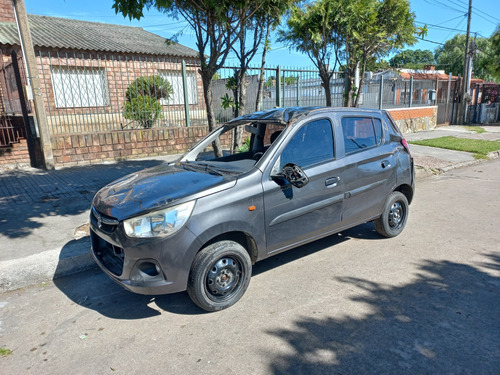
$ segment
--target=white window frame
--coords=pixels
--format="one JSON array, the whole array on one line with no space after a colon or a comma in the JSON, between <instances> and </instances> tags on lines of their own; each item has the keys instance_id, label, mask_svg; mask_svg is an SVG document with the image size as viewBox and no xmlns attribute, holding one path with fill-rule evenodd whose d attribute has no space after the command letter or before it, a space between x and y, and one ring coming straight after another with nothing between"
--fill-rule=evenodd
<instances>
[{"instance_id":1,"label":"white window frame","mask_svg":"<svg viewBox=\"0 0 500 375\"><path fill-rule=\"evenodd\" d=\"M166 80L171 84L173 91L173 95L168 99L160 99L160 105L184 105L184 93L182 75L182 71L168 70L164 71L160 71L159 74L162 78ZM188 99L189 105L193 105L198 104L198 97L197 76L196 72L192 71L187 71L186 75L188 90Z\"/></svg>"},{"instance_id":2,"label":"white window frame","mask_svg":"<svg viewBox=\"0 0 500 375\"><path fill-rule=\"evenodd\" d=\"M108 82L107 83L106 70L103 68L81 68L75 67L53 66L51 69L51 74L56 108L71 108L94 107L104 107L110 105Z\"/></svg>"}]
</instances>

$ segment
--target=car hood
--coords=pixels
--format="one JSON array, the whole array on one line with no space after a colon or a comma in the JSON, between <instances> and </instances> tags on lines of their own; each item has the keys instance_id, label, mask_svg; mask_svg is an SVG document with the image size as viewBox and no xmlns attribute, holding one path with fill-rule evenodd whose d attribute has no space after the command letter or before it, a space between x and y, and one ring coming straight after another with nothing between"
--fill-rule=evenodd
<instances>
[{"instance_id":1,"label":"car hood","mask_svg":"<svg viewBox=\"0 0 500 375\"><path fill-rule=\"evenodd\" d=\"M158 209L178 200L192 196L196 198L232 187L236 182L236 176L230 174L221 176L210 174L206 172L186 170L180 165L165 164L160 166L140 171L126 176L109 184L100 190L93 199L93 206L100 212L111 217L122 220Z\"/></svg>"}]
</instances>

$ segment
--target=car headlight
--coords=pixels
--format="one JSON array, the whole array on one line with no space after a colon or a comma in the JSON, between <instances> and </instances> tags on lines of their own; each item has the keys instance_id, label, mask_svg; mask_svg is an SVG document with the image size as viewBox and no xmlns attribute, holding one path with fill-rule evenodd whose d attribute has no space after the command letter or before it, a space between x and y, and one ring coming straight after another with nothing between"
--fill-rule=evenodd
<instances>
[{"instance_id":1,"label":"car headlight","mask_svg":"<svg viewBox=\"0 0 500 375\"><path fill-rule=\"evenodd\" d=\"M137 237L141 238L154 237L166 237L173 234L183 227L189 218L194 208L195 201L191 201L162 210L152 212L146 215L136 217L123 221L126 235L130 237Z\"/></svg>"}]
</instances>

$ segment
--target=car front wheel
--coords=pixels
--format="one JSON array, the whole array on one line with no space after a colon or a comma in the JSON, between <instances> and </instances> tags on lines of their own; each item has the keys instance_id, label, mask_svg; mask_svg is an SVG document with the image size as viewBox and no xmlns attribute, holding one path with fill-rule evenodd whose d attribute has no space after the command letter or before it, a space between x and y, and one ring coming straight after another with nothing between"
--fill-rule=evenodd
<instances>
[{"instance_id":1,"label":"car front wheel","mask_svg":"<svg viewBox=\"0 0 500 375\"><path fill-rule=\"evenodd\" d=\"M187 290L190 297L195 304L206 311L218 311L229 307L236 303L244 294L250 282L251 272L252 267L250 258L244 247L237 243L232 241L220 241L209 246L199 252L196 256L191 268Z\"/></svg>"},{"instance_id":2,"label":"car front wheel","mask_svg":"<svg viewBox=\"0 0 500 375\"><path fill-rule=\"evenodd\" d=\"M378 233L385 237L391 238L400 234L403 230L406 224L409 212L409 205L406 196L400 192L394 191L389 197L385 205L382 215L374 221L375 227Z\"/></svg>"}]
</instances>

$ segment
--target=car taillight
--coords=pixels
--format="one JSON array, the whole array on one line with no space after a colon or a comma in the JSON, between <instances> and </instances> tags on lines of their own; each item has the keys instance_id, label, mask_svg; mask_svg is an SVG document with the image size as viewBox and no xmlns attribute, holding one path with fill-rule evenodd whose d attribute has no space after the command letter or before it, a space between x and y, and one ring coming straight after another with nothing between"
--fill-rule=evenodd
<instances>
[{"instance_id":1,"label":"car taillight","mask_svg":"<svg viewBox=\"0 0 500 375\"><path fill-rule=\"evenodd\" d=\"M408 153L410 153L409 146L405 138L402 138L401 143L402 145Z\"/></svg>"}]
</instances>

